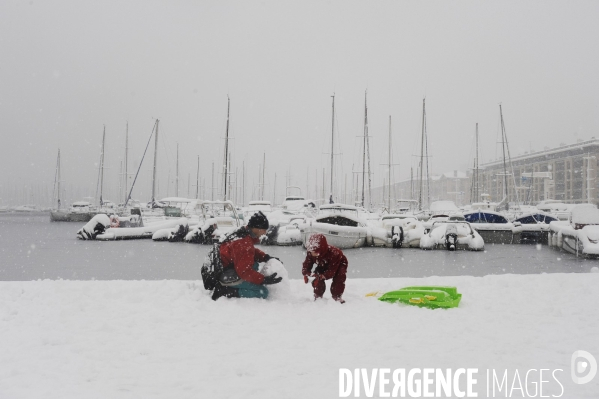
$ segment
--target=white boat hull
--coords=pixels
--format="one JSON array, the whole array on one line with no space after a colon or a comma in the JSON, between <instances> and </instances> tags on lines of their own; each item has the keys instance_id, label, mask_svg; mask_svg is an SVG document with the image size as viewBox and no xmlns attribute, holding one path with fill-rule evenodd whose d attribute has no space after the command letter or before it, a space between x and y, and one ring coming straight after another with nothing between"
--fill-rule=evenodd
<instances>
[{"instance_id":1,"label":"white boat hull","mask_svg":"<svg viewBox=\"0 0 599 399\"><path fill-rule=\"evenodd\" d=\"M341 226L324 223L313 222L302 226L301 231L302 242L305 247L310 236L315 233L319 233L325 236L329 245L342 249L363 247L365 245L367 238L367 227L357 227Z\"/></svg>"}]
</instances>

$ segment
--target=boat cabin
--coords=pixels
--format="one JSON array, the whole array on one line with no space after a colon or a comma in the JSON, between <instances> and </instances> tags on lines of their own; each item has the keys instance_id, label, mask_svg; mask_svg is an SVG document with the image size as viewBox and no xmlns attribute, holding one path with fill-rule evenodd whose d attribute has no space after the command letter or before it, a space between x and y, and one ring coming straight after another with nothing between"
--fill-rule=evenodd
<instances>
[{"instance_id":1,"label":"boat cabin","mask_svg":"<svg viewBox=\"0 0 599 399\"><path fill-rule=\"evenodd\" d=\"M272 208L271 203L270 201L251 201L248 203L248 207L246 213L248 214L252 214L261 211L264 213L268 213L272 212Z\"/></svg>"},{"instance_id":2,"label":"boat cabin","mask_svg":"<svg viewBox=\"0 0 599 399\"><path fill-rule=\"evenodd\" d=\"M472 212L464 214L465 220L470 223L482 223L499 224L503 224L508 223L508 220L502 215L496 212L488 211L478 211Z\"/></svg>"}]
</instances>

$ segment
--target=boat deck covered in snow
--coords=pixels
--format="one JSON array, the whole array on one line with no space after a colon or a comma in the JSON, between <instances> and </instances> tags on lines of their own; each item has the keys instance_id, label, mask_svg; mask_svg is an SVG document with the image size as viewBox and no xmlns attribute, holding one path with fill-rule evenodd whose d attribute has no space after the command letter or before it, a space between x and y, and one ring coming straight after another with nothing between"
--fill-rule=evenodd
<instances>
[{"instance_id":1,"label":"boat deck covered in snow","mask_svg":"<svg viewBox=\"0 0 599 399\"><path fill-rule=\"evenodd\" d=\"M514 223L520 223L520 228L521 232L518 239L513 242L516 244L534 244L532 243L548 244L548 240L550 229L550 223L558 219L542 212L534 212L523 215L514 220Z\"/></svg>"},{"instance_id":2,"label":"boat deck covered in snow","mask_svg":"<svg viewBox=\"0 0 599 399\"><path fill-rule=\"evenodd\" d=\"M599 258L599 211L594 204L583 204L575 206L572 210L570 222L564 221L555 221L550 223L549 246L566 251L580 257Z\"/></svg>"},{"instance_id":3,"label":"boat deck covered in snow","mask_svg":"<svg viewBox=\"0 0 599 399\"><path fill-rule=\"evenodd\" d=\"M305 246L310 236L315 233L323 234L327 238L327 242L331 245L342 249L362 247L366 244L368 233L368 229L365 221L358 217L358 210L355 206L340 204L332 204L320 206L320 213L313 219L306 222L300 229L303 245Z\"/></svg>"},{"instance_id":4,"label":"boat deck covered in snow","mask_svg":"<svg viewBox=\"0 0 599 399\"><path fill-rule=\"evenodd\" d=\"M451 251L462 249L477 251L483 250L485 242L479 233L472 227L470 223L463 221L435 221L430 229L427 230L420 240L420 249L445 249Z\"/></svg>"},{"instance_id":5,"label":"boat deck covered in snow","mask_svg":"<svg viewBox=\"0 0 599 399\"><path fill-rule=\"evenodd\" d=\"M506 217L497 212L477 210L472 212L464 213L464 217L481 236L486 244L507 244L520 243L521 226L508 221Z\"/></svg>"}]
</instances>

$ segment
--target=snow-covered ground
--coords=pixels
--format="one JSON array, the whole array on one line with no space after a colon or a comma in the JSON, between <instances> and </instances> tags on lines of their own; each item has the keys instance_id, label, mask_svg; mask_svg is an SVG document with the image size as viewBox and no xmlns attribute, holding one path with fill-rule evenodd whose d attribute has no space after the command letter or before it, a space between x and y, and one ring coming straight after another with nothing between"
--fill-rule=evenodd
<instances>
[{"instance_id":1,"label":"snow-covered ground","mask_svg":"<svg viewBox=\"0 0 599 399\"><path fill-rule=\"evenodd\" d=\"M0 282L0 398L334 398L339 396L339 369L371 368L478 368L478 397L486 397L486 368L502 374L507 368L509 385L517 369L523 382L528 369L563 369L555 373L567 398L599 397L599 376L586 385L574 385L570 376L570 361L573 351L585 350L599 358L599 311L596 298L599 285L599 273L557 274L370 279L348 279L344 305L334 302L327 291L324 300L313 302L310 288L300 280L290 280L290 291L271 300L223 299L213 302L199 281L61 281ZM458 309L434 310L384 303L364 294L373 291L388 291L411 285L455 285L464 296ZM546 371L543 395L560 395L561 387ZM539 373L531 373L528 381L539 381ZM511 397L523 397L518 389Z\"/></svg>"}]
</instances>

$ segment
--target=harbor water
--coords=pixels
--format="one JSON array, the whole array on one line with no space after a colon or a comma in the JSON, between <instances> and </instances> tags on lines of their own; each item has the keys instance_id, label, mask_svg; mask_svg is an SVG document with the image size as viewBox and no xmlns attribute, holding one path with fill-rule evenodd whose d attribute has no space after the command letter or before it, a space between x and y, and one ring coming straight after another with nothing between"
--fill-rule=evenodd
<instances>
[{"instance_id":1,"label":"harbor water","mask_svg":"<svg viewBox=\"0 0 599 399\"><path fill-rule=\"evenodd\" d=\"M201 280L200 267L211 246L182 243L154 242L150 240L139 240L104 242L96 241L81 241L76 238L76 231L81 227L82 223L50 222L49 214L17 213L0 213L0 281L25 281L42 279L87 280ZM462 251L450 252L442 250L426 251L413 248L364 248L343 250L349 261L348 276L363 278L449 276L461 275L480 276L495 274L586 273L599 264L597 260L584 259L540 245L486 245L484 251L478 252ZM288 270L290 278L301 279L301 266L305 253L301 246L290 247L260 246L262 250L281 259Z\"/></svg>"}]
</instances>

